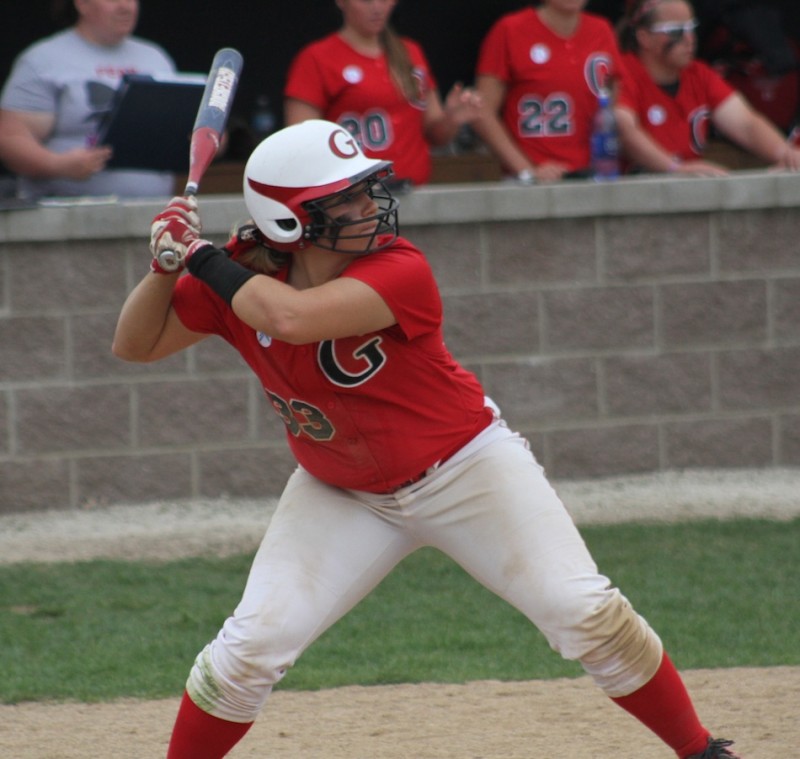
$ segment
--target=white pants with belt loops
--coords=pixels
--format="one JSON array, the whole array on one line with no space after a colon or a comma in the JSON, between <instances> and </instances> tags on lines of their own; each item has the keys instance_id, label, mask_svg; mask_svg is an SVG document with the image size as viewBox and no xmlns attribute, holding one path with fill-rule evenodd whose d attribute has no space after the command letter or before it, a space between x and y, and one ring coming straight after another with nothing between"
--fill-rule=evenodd
<instances>
[{"instance_id":1,"label":"white pants with belt loops","mask_svg":"<svg viewBox=\"0 0 800 759\"><path fill-rule=\"evenodd\" d=\"M655 674L662 657L661 640L598 569L568 513L530 451L526 441L498 420L457 454L416 483L387 496L340 489L324 484L301 468L291 476L256 555L240 602L215 639L198 655L187 682L187 690L197 706L222 719L238 722L252 722L264 706L272 687L315 639L357 604L407 555L426 545L446 553L479 582L522 612L546 637L552 648L567 659L577 659L609 697L625 696L642 686Z\"/></svg>"}]
</instances>

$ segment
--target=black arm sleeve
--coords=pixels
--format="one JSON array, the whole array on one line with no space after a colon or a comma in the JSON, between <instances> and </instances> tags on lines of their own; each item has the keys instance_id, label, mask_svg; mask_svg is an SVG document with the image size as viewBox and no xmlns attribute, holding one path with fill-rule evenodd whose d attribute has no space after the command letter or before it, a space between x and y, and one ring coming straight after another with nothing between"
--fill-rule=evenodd
<instances>
[{"instance_id":1,"label":"black arm sleeve","mask_svg":"<svg viewBox=\"0 0 800 759\"><path fill-rule=\"evenodd\" d=\"M250 278L255 277L257 273L228 258L226 252L211 245L207 245L194 252L187 263L187 269L191 275L205 283L230 306L233 298L236 293Z\"/></svg>"}]
</instances>

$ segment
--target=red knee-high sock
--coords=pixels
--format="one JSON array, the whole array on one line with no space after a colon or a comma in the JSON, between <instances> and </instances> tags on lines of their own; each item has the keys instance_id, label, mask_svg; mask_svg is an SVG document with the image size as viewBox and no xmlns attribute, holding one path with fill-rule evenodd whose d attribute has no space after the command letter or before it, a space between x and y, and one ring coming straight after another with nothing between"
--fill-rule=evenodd
<instances>
[{"instance_id":1,"label":"red knee-high sock","mask_svg":"<svg viewBox=\"0 0 800 759\"><path fill-rule=\"evenodd\" d=\"M220 759L225 756L250 728L254 722L244 723L231 722L212 716L195 705L186 692L184 692L169 745L167 759Z\"/></svg>"},{"instance_id":2,"label":"red knee-high sock","mask_svg":"<svg viewBox=\"0 0 800 759\"><path fill-rule=\"evenodd\" d=\"M704 728L697 715L681 677L665 652L661 664L653 678L643 686L629 695L611 699L635 717L675 751L679 757L683 758L695 753L702 753L706 748L709 731Z\"/></svg>"}]
</instances>

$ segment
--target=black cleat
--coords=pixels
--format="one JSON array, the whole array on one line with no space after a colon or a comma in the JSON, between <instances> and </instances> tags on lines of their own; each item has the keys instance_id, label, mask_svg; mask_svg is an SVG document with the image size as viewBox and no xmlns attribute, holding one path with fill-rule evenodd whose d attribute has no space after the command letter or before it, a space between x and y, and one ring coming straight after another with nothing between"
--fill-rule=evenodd
<instances>
[{"instance_id":1,"label":"black cleat","mask_svg":"<svg viewBox=\"0 0 800 759\"><path fill-rule=\"evenodd\" d=\"M729 750L728 747L733 745L733 740L717 739L713 739L709 738L707 747L702 753L690 755L685 759L741 759L738 755Z\"/></svg>"}]
</instances>

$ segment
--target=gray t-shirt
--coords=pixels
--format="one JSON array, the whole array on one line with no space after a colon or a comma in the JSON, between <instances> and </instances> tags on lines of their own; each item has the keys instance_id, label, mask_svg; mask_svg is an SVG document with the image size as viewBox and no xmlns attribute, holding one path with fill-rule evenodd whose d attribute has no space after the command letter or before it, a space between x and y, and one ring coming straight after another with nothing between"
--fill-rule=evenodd
<instances>
[{"instance_id":1,"label":"gray t-shirt","mask_svg":"<svg viewBox=\"0 0 800 759\"><path fill-rule=\"evenodd\" d=\"M0 95L0 107L6 110L57 114L55 126L45 145L56 153L91 144L100 118L110 108L112 97L124 73L163 76L175 73L175 65L171 58L160 46L136 37L129 37L117 46L110 47L94 44L84 39L72 28L34 43L18 56ZM55 179L37 180L19 177L19 192L26 196L72 196L171 197L174 187L174 176L169 173L135 170L110 169L98 173L86 180Z\"/></svg>"}]
</instances>

